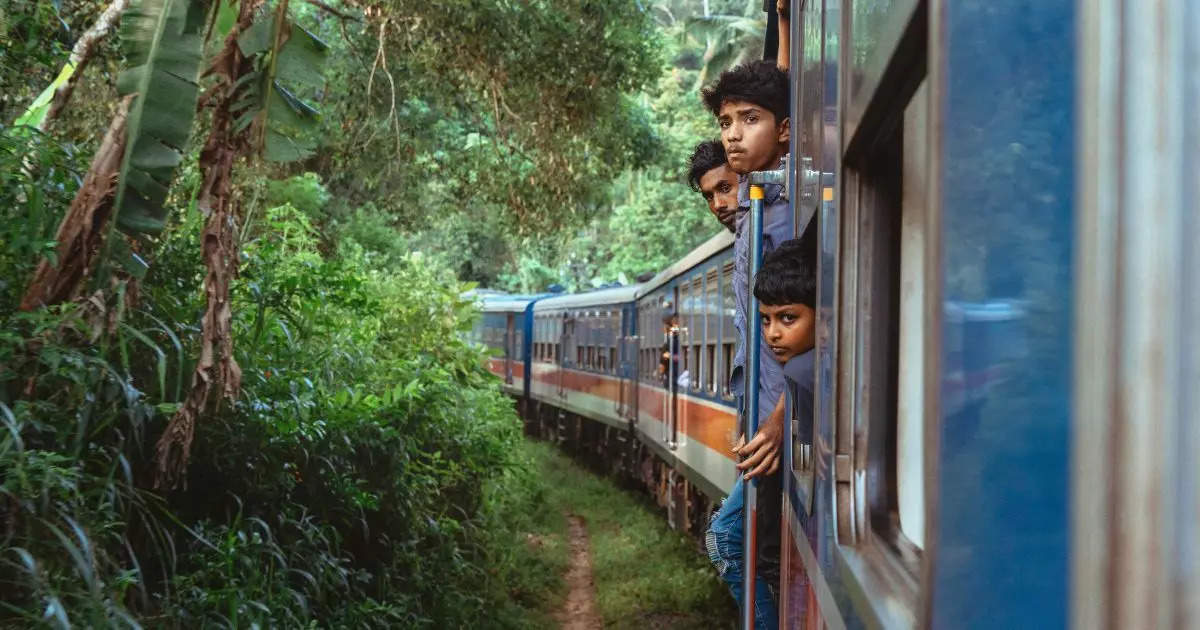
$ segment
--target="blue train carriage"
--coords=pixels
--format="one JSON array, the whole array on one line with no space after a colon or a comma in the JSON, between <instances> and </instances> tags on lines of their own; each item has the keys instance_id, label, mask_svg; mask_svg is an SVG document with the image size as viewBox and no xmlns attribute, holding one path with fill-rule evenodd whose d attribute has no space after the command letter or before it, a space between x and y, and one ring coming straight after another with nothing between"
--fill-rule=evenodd
<instances>
[{"instance_id":1,"label":"blue train carriage","mask_svg":"<svg viewBox=\"0 0 1200 630\"><path fill-rule=\"evenodd\" d=\"M629 412L634 384L633 358L626 340L635 335L634 297L640 284L546 298L532 305L531 357L528 370L532 406L528 407L526 419L541 436L586 454L597 463L615 471L624 469L631 441Z\"/></svg>"},{"instance_id":2,"label":"blue train carriage","mask_svg":"<svg viewBox=\"0 0 1200 630\"><path fill-rule=\"evenodd\" d=\"M529 395L528 373L532 347L528 340L532 337L532 308L534 303L550 294L516 295L493 291L476 291L471 294L478 304L482 314L472 330L472 339L487 346L489 350L487 369L501 379L501 389L518 401L518 408L523 410Z\"/></svg>"},{"instance_id":3,"label":"blue train carriage","mask_svg":"<svg viewBox=\"0 0 1200 630\"><path fill-rule=\"evenodd\" d=\"M713 505L728 494L737 478L731 448L737 417L734 399L727 386L737 337L732 323L734 313L732 235L723 230L650 280L637 293L638 338L634 341L637 354L637 389L632 414L639 443L643 445L641 464L643 479L668 509L668 522L678 529L700 534Z\"/></svg>"},{"instance_id":4,"label":"blue train carriage","mask_svg":"<svg viewBox=\"0 0 1200 630\"><path fill-rule=\"evenodd\" d=\"M781 625L788 628L1196 628L1200 614L1200 474L1193 458L1200 443L1200 355L1193 326L1200 317L1197 241L1200 234L1200 95L1200 5L1186 0L1010 3L929 1L792 0L793 131L791 186L798 225L815 230L819 246L816 398L811 427L788 426Z\"/></svg>"}]
</instances>

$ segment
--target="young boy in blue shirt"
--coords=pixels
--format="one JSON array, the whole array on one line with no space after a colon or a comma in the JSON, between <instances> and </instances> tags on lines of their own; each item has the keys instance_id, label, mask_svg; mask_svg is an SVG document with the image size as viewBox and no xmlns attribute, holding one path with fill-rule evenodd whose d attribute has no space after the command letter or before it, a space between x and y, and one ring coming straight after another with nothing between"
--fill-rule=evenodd
<instances>
[{"instance_id":1,"label":"young boy in blue shirt","mask_svg":"<svg viewBox=\"0 0 1200 630\"><path fill-rule=\"evenodd\" d=\"M816 289L815 256L811 242L794 239L783 243L775 250L765 255L754 285L754 295L759 301L759 312L764 337L774 358L782 364L785 378L794 383L796 393L795 406L800 440L810 444L814 395L814 363L812 350L815 344L815 311Z\"/></svg>"},{"instance_id":2,"label":"young boy in blue shirt","mask_svg":"<svg viewBox=\"0 0 1200 630\"><path fill-rule=\"evenodd\" d=\"M763 262L755 278L753 292L758 301L762 335L774 360L782 365L786 386L794 393L792 411L794 422L795 440L809 444L813 443L815 312L816 295L815 240L810 238L784 241L778 248L764 255ZM759 506L759 566L770 566L768 560L779 557L782 543L782 501L764 500ZM780 491L777 487L763 484L774 492ZM769 578L778 579L773 573Z\"/></svg>"},{"instance_id":3,"label":"young boy in blue shirt","mask_svg":"<svg viewBox=\"0 0 1200 630\"><path fill-rule=\"evenodd\" d=\"M739 408L745 407L748 369L759 370L759 431L732 451L745 460L736 466L746 479L760 477L761 508L781 500L779 457L782 451L784 374L778 362L771 358L769 345L763 339L758 366L748 366L745 333L758 314L748 313L750 252L748 180L749 172L781 168L790 140L789 85L787 74L768 61L745 64L722 73L715 83L701 90L703 101L716 120L729 168L739 175L738 206L734 220L734 270L732 286L735 296L736 348L732 364L730 390L739 398ZM740 605L744 598L742 582L744 573L743 532L744 506L743 485L740 478L712 520L705 541L712 562ZM793 236L793 212L779 185L764 185L763 252L769 252ZM778 554L760 553L754 591L755 628L773 630L778 627L777 610L772 591L778 585ZM774 543L760 533L760 552L778 547L777 536Z\"/></svg>"}]
</instances>

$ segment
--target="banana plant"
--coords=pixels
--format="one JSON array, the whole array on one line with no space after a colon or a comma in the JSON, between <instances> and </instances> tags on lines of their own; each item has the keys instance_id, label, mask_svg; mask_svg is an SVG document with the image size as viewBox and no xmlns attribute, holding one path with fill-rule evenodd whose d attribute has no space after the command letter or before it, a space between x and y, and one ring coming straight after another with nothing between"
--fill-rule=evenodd
<instances>
[{"instance_id":1,"label":"banana plant","mask_svg":"<svg viewBox=\"0 0 1200 630\"><path fill-rule=\"evenodd\" d=\"M329 46L313 34L289 19L286 0L281 1L269 18L257 20L237 41L242 54L255 60L255 71L240 80L249 82L241 100L234 107L234 113L238 116L235 131L252 130L254 145L269 162L288 162L300 160L310 157L318 144L315 136L319 114L316 108L304 100L302 94L323 88L322 68Z\"/></svg>"},{"instance_id":2,"label":"banana plant","mask_svg":"<svg viewBox=\"0 0 1200 630\"><path fill-rule=\"evenodd\" d=\"M127 52L130 67L118 77L118 92L123 96L136 95L128 116L126 145L115 192L116 225L128 234L156 234L164 228L167 212L164 205L172 178L182 159L196 113L199 73L204 60L203 43L209 3L203 0L135 0L121 19L120 38Z\"/></svg>"},{"instance_id":3,"label":"banana plant","mask_svg":"<svg viewBox=\"0 0 1200 630\"><path fill-rule=\"evenodd\" d=\"M759 0L748 0L742 14L720 14L691 17L686 22L686 33L705 44L702 66L697 82L697 88L729 67L755 59L757 52L761 52L766 20Z\"/></svg>"},{"instance_id":4,"label":"banana plant","mask_svg":"<svg viewBox=\"0 0 1200 630\"><path fill-rule=\"evenodd\" d=\"M117 80L120 95L137 94L129 115L126 150L115 193L117 227L130 234L156 234L164 228L167 212L164 205L173 175L181 162L196 113L200 72L204 64L205 33L211 10L219 11L225 4L205 0L135 0L122 18L120 37L127 50L130 66ZM277 10L258 19L237 41L243 54L256 60L256 72L240 79L248 82L245 99L238 105L238 131L257 123L255 131L262 154L268 161L287 162L309 157L317 145L314 137L319 112L298 95L323 85L321 70L329 46L289 18L286 1L281 0Z\"/></svg>"}]
</instances>

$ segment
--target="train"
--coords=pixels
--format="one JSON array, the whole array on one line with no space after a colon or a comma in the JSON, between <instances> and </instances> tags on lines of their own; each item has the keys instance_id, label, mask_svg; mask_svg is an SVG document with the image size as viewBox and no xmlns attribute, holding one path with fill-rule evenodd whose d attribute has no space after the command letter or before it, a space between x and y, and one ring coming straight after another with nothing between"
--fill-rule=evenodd
<instances>
[{"instance_id":1,"label":"train","mask_svg":"<svg viewBox=\"0 0 1200 630\"><path fill-rule=\"evenodd\" d=\"M1192 462L1200 443L1200 348L1192 322L1200 315L1200 286L1194 242L1200 239L1200 80L1200 7L1186 0L1139 3L1127 0L1013 2L792 0L790 10L791 148L785 175L798 235L816 238L818 279L814 409L786 421L779 614L783 628L1200 628L1200 470ZM646 282L574 294L482 295L475 339L494 348L488 365L516 401L529 432L563 443L594 463L651 489L673 528L700 533L716 504L737 482L731 449L738 418L727 386L733 350L732 236L722 231Z\"/></svg>"}]
</instances>

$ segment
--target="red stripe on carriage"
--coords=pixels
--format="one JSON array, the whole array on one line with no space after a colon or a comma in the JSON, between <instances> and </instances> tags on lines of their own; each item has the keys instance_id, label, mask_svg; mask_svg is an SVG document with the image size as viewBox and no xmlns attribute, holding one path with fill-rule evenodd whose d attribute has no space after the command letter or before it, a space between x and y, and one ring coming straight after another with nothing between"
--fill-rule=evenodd
<instances>
[{"instance_id":1,"label":"red stripe on carriage","mask_svg":"<svg viewBox=\"0 0 1200 630\"><path fill-rule=\"evenodd\" d=\"M721 408L685 396L685 392L680 392L678 401L681 430L689 438L697 441L730 459L735 459L731 449L736 421L736 415L731 407ZM620 402L620 380L615 376L595 374L571 369L561 370L562 386L569 393L583 393L598 397L616 404ZM665 389L639 382L637 388L639 412L663 422L664 401L668 395ZM555 364L535 363L533 367L533 381L558 389L560 370ZM614 412L607 412L613 420L619 420Z\"/></svg>"}]
</instances>

